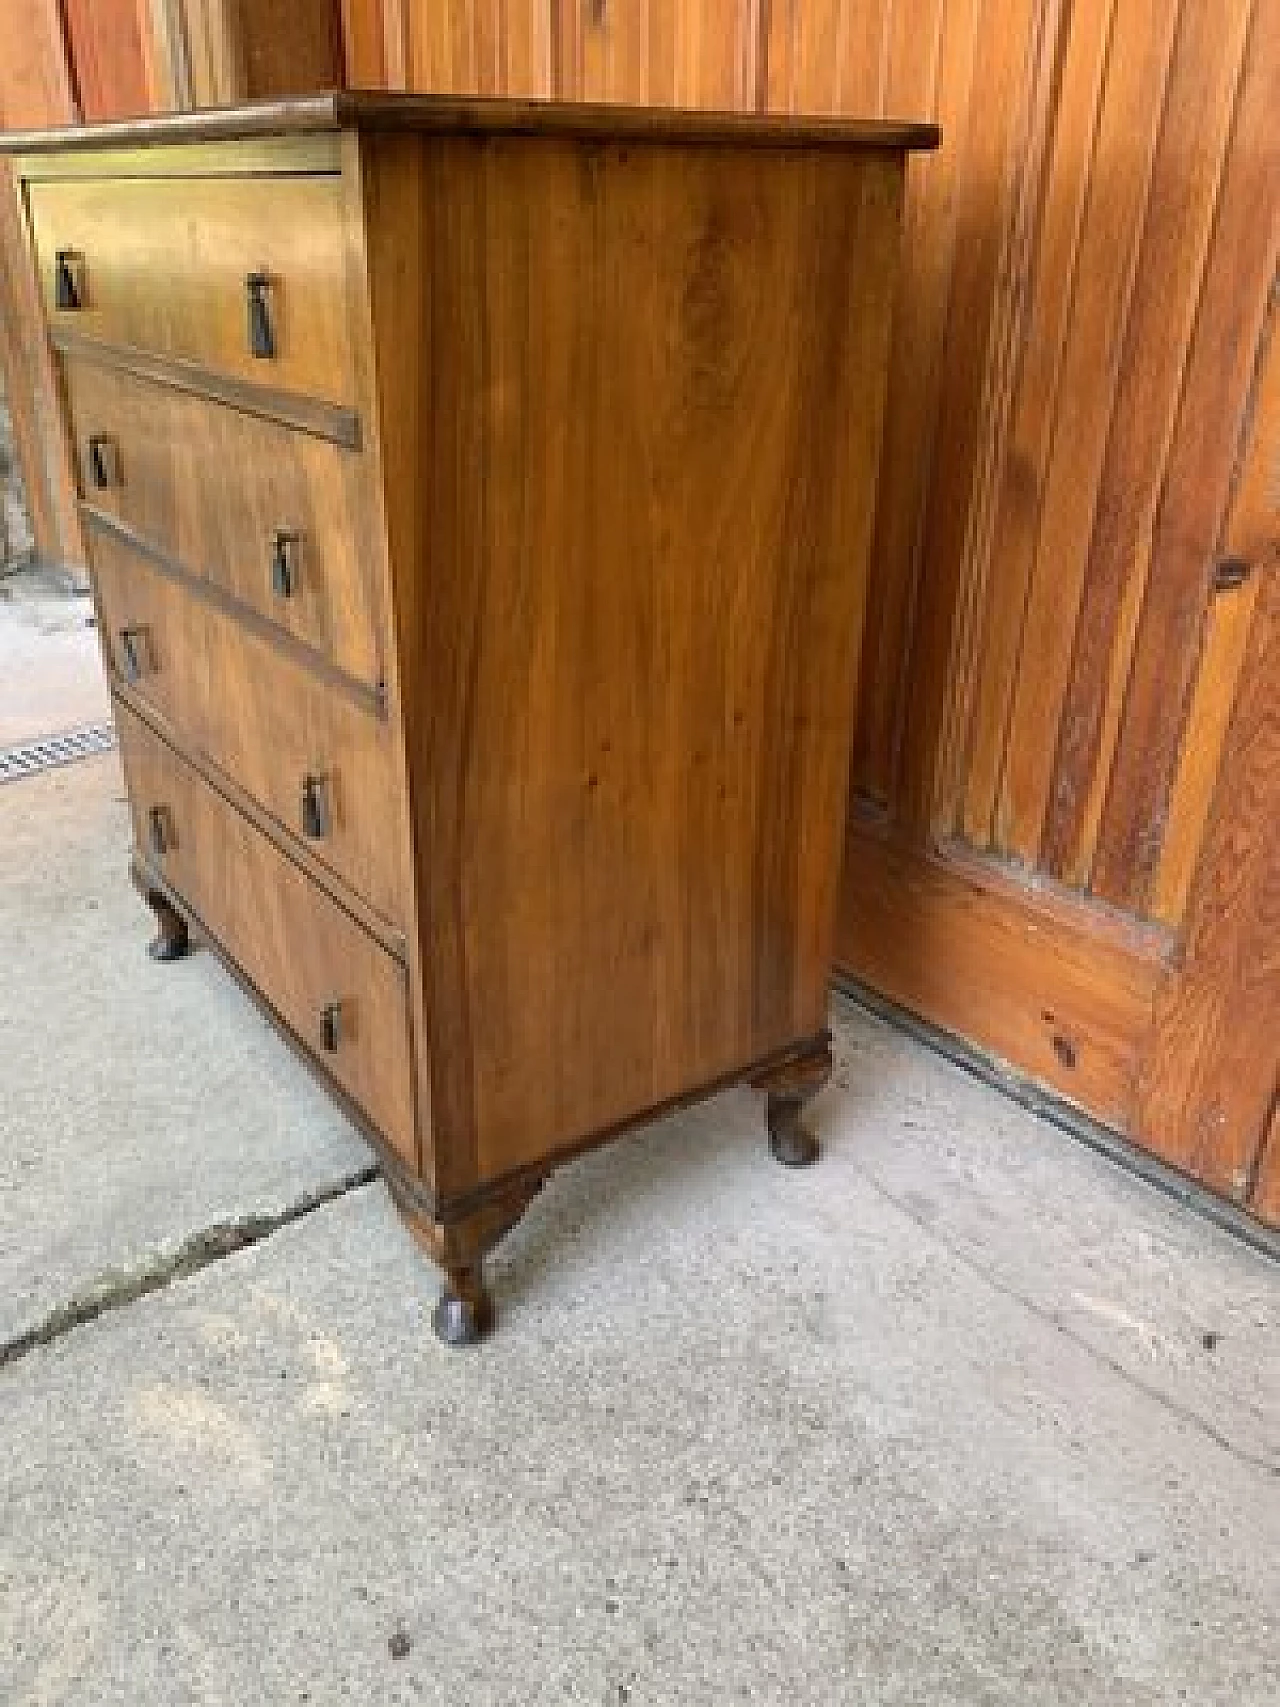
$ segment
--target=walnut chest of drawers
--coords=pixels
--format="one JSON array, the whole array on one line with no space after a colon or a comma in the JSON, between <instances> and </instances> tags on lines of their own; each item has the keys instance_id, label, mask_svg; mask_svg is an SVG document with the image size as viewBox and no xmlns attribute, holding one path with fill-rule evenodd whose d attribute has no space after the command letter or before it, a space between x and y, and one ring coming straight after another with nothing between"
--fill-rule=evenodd
<instances>
[{"instance_id":1,"label":"walnut chest of drawers","mask_svg":"<svg viewBox=\"0 0 1280 1707\"><path fill-rule=\"evenodd\" d=\"M133 820L135 880L158 916L157 958L207 942L309 1058L377 1146L397 1204L449 1277L435 1327L455 1343L481 1334L492 1316L481 1261L558 1163L665 1108L744 1079L763 1089L773 1154L794 1164L816 1153L797 1112L829 1072L826 1001L906 154L937 141L928 126L819 123L354 95L10 139L60 374Z\"/></svg>"}]
</instances>

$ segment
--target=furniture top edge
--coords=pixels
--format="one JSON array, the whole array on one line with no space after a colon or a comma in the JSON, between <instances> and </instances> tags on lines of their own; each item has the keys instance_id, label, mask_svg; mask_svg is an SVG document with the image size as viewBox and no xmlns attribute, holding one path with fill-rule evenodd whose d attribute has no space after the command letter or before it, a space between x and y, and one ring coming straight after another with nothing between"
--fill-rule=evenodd
<instances>
[{"instance_id":1,"label":"furniture top edge","mask_svg":"<svg viewBox=\"0 0 1280 1707\"><path fill-rule=\"evenodd\" d=\"M50 129L0 133L0 153L17 155L182 142L244 139L342 129L419 131L426 133L565 136L606 140L645 140L683 142L729 142L774 147L819 146L900 151L936 149L941 139L938 126L927 123L654 108L550 101L441 97L366 91L343 91L320 95Z\"/></svg>"}]
</instances>

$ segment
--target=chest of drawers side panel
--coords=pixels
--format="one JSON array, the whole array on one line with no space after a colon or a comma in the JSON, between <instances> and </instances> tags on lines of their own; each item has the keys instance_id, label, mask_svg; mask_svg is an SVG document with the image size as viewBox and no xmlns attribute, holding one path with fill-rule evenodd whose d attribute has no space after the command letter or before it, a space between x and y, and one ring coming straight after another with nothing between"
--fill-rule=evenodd
<instances>
[{"instance_id":1,"label":"chest of drawers side panel","mask_svg":"<svg viewBox=\"0 0 1280 1707\"><path fill-rule=\"evenodd\" d=\"M364 137L364 185L398 657L427 1020L431 1030L433 1117L445 1196L522 1169L747 1068L823 1030L896 254L904 160L892 151L759 150L541 137Z\"/></svg>"},{"instance_id":2,"label":"chest of drawers side panel","mask_svg":"<svg viewBox=\"0 0 1280 1707\"><path fill-rule=\"evenodd\" d=\"M413 470L400 460L404 441L415 436L396 415L404 402L391 378L396 370L379 363L372 290L375 247L368 202L366 139L352 129L339 137L342 168L346 306L352 334L354 383L362 422L365 472L361 537L366 543L365 570L382 637L384 699L389 727L389 770L395 786L387 803L387 833L395 837L401 854L401 915L405 928L412 1085L416 1138L415 1171L429 1193L439 1194L441 1159L435 1139L432 1080L433 1027L426 1005L425 959L432 951L420 913L414 817L410 801L412 770L406 748L405 699L393 570L401 518L414 501ZM416 371L420 325L402 328L413 339L402 353L404 371Z\"/></svg>"}]
</instances>

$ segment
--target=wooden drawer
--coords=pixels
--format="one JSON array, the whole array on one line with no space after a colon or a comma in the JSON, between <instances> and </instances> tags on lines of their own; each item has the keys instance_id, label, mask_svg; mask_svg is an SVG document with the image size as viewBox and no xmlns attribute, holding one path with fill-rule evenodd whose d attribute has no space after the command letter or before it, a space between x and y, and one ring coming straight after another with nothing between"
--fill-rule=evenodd
<instances>
[{"instance_id":1,"label":"wooden drawer","mask_svg":"<svg viewBox=\"0 0 1280 1707\"><path fill-rule=\"evenodd\" d=\"M91 532L91 553L105 634L114 666L123 679L121 630L151 625L145 644L159 666L142 672L132 685L136 694L173 721L175 736L200 751L388 921L403 928L401 815L391 727L375 708L283 652L270 634L245 624L106 533Z\"/></svg>"},{"instance_id":2,"label":"wooden drawer","mask_svg":"<svg viewBox=\"0 0 1280 1707\"><path fill-rule=\"evenodd\" d=\"M290 1028L406 1160L416 1166L405 969L126 707L117 703L116 714L139 851L144 861L170 884ZM325 1009L337 1009L331 1030L326 1027Z\"/></svg>"},{"instance_id":3,"label":"wooden drawer","mask_svg":"<svg viewBox=\"0 0 1280 1707\"><path fill-rule=\"evenodd\" d=\"M97 592L102 644L115 674L195 745L202 743L208 694L204 629L207 609L174 581L150 569L146 563L109 540L88 535L88 543Z\"/></svg>"},{"instance_id":4,"label":"wooden drawer","mask_svg":"<svg viewBox=\"0 0 1280 1707\"><path fill-rule=\"evenodd\" d=\"M113 516L194 574L206 577L371 688L381 677L381 652L371 579L378 556L371 533L370 472L366 456L310 435L89 362L67 359L62 364L82 494L95 508ZM275 561L278 535L286 535L283 575Z\"/></svg>"},{"instance_id":5,"label":"wooden drawer","mask_svg":"<svg viewBox=\"0 0 1280 1707\"><path fill-rule=\"evenodd\" d=\"M28 184L30 219L50 328L193 362L260 385L336 402L350 402L354 389L348 326L341 177L334 175L53 180ZM264 279L272 354L253 353L249 278Z\"/></svg>"}]
</instances>

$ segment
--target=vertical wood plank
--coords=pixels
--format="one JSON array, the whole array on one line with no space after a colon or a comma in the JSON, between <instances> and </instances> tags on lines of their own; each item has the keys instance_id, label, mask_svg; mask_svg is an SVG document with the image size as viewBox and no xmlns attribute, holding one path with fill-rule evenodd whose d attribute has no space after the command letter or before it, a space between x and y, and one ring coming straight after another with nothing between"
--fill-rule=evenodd
<instances>
[{"instance_id":1,"label":"vertical wood plank","mask_svg":"<svg viewBox=\"0 0 1280 1707\"><path fill-rule=\"evenodd\" d=\"M879 481L853 761L853 787L882 806L887 805L904 687L903 667L918 565L921 513L925 505L941 354L947 271L937 252L946 249L949 170L938 155L910 163L904 212L903 259L895 299L891 369ZM901 0L892 8L885 100L887 112L940 116L940 80L945 0Z\"/></svg>"},{"instance_id":2,"label":"vertical wood plank","mask_svg":"<svg viewBox=\"0 0 1280 1707\"><path fill-rule=\"evenodd\" d=\"M147 113L151 104L144 38L151 25L147 0L62 0L63 15L82 117L89 122Z\"/></svg>"},{"instance_id":3,"label":"vertical wood plank","mask_svg":"<svg viewBox=\"0 0 1280 1707\"><path fill-rule=\"evenodd\" d=\"M890 458L877 499L877 547L872 559L872 584L885 589L883 609L874 607L875 628L868 627L863 663L868 676L860 705L868 721L854 772L856 786L881 803L894 805L907 702L911 694L911 631L916 612L929 495L947 430L942 417L942 393L948 358L953 269L969 172L968 117L975 86L983 0L945 0L939 20L934 114L947 140L940 154L910 167L908 221L904 242L903 287L914 307L905 322L894 322L895 372L905 367L915 375L911 398L891 393L887 428ZM915 471L900 472L896 448L915 426L921 435L909 449ZM916 413L913 421L898 422L898 408Z\"/></svg>"},{"instance_id":4,"label":"vertical wood plank","mask_svg":"<svg viewBox=\"0 0 1280 1707\"><path fill-rule=\"evenodd\" d=\"M342 0L341 7L344 68L346 83L353 88L387 89L393 87L390 79L387 47L388 9L383 0Z\"/></svg>"},{"instance_id":5,"label":"vertical wood plank","mask_svg":"<svg viewBox=\"0 0 1280 1707\"><path fill-rule=\"evenodd\" d=\"M1022 368L1000 479L993 535L982 671L975 695L959 825L966 837L979 848L990 844L1025 615L1061 377L1066 325L1072 301L1115 0L1081 0L1063 15L1062 70L1053 113L1053 139L1043 192L1044 207L1034 268L1035 285L1022 358Z\"/></svg>"},{"instance_id":6,"label":"vertical wood plank","mask_svg":"<svg viewBox=\"0 0 1280 1707\"><path fill-rule=\"evenodd\" d=\"M1031 865L1036 858L1052 782L1054 738L1069 680L1089 541L1108 428L1121 379L1119 358L1137 264L1138 246L1177 14L1176 0L1153 0L1149 6L1117 6L1059 387L1053 445L1045 486L995 826L995 845Z\"/></svg>"},{"instance_id":7,"label":"vertical wood plank","mask_svg":"<svg viewBox=\"0 0 1280 1707\"><path fill-rule=\"evenodd\" d=\"M58 0L0 0L0 129L18 129L72 122L78 115L76 97Z\"/></svg>"},{"instance_id":8,"label":"vertical wood plank","mask_svg":"<svg viewBox=\"0 0 1280 1707\"><path fill-rule=\"evenodd\" d=\"M1027 0L983 0L974 51L977 70L965 120L953 135L958 177L956 244L949 288L946 341L937 409L938 439L923 529L922 553L897 768L891 795L898 820L921 836L932 834L940 781L938 762L948 731L957 657L967 661L968 648L956 642L969 595L966 579L976 571L969 525L999 429L1000 409L990 407L991 356L1003 339L1010 299L1000 287L1009 252L1010 216L1025 163L1025 80L1029 72L1034 8Z\"/></svg>"},{"instance_id":9,"label":"vertical wood plank","mask_svg":"<svg viewBox=\"0 0 1280 1707\"><path fill-rule=\"evenodd\" d=\"M561 98L664 106L749 110L757 104L761 0L703 0L696 6L677 0L558 0L555 19L557 33L555 88Z\"/></svg>"},{"instance_id":10,"label":"vertical wood plank","mask_svg":"<svg viewBox=\"0 0 1280 1707\"><path fill-rule=\"evenodd\" d=\"M1223 554L1249 564L1250 575L1242 586L1218 592L1210 602L1194 691L1169 802L1160 862L1155 880L1151 910L1155 918L1174 926L1182 920L1209 814L1254 609L1263 577L1280 571L1280 328L1280 303L1273 299L1250 438L1223 543Z\"/></svg>"},{"instance_id":11,"label":"vertical wood plank","mask_svg":"<svg viewBox=\"0 0 1280 1707\"><path fill-rule=\"evenodd\" d=\"M1212 10L1184 4L1180 17L1121 362L1124 382L1111 423L1085 573L1071 676L1064 701L1040 857L1040 866L1076 887L1088 879L1115 750L1139 613L1150 567L1155 525L1215 224L1250 10L1246 4Z\"/></svg>"},{"instance_id":12,"label":"vertical wood plank","mask_svg":"<svg viewBox=\"0 0 1280 1707\"><path fill-rule=\"evenodd\" d=\"M1183 961L1157 999L1152 1038L1140 1084L1137 1129L1142 1142L1216 1189L1240 1201L1248 1194L1256 1155L1275 1094L1280 1052L1280 834L1280 574L1263 580L1215 797L1214 815L1195 883Z\"/></svg>"},{"instance_id":13,"label":"vertical wood plank","mask_svg":"<svg viewBox=\"0 0 1280 1707\"><path fill-rule=\"evenodd\" d=\"M556 0L444 0L404 0L407 35L407 85L414 92L485 96L546 97L552 93L554 76L552 8Z\"/></svg>"},{"instance_id":14,"label":"vertical wood plank","mask_svg":"<svg viewBox=\"0 0 1280 1707\"><path fill-rule=\"evenodd\" d=\"M1117 905L1143 912L1159 860L1166 808L1194 673L1219 538L1276 267L1280 222L1280 137L1274 117L1280 108L1280 0L1257 0L1215 234L1152 544L1152 560L1159 566L1147 589L1092 876L1092 889Z\"/></svg>"}]
</instances>

